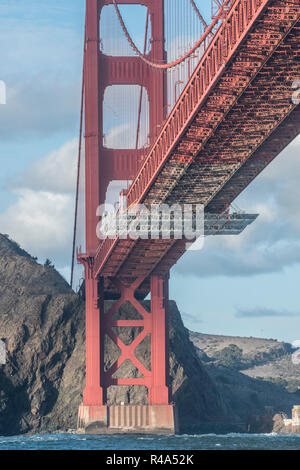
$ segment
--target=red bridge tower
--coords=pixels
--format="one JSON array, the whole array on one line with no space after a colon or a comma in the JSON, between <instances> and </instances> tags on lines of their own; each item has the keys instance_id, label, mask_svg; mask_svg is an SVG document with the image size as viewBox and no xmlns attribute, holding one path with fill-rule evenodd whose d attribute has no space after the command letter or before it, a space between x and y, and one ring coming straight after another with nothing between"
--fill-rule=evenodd
<instances>
[{"instance_id":1,"label":"red bridge tower","mask_svg":"<svg viewBox=\"0 0 300 470\"><path fill-rule=\"evenodd\" d=\"M79 254L79 260L85 267L86 309L86 383L82 403L79 409L79 427L89 432L174 432L176 427L174 406L170 403L168 357L168 277L153 276L149 279L151 295L151 312L147 311L136 298L135 292L146 279L138 278L129 285L118 279L96 278L93 271L94 257L99 246L99 241L96 235L96 227L99 219L96 215L97 207L105 201L106 193L109 183L114 180L130 180L135 177L140 162L141 154L140 150L106 148L103 144L103 103L105 90L108 86L131 84L145 87L148 93L149 103L150 141L165 118L165 72L151 68L137 56L119 57L104 55L100 49L100 19L103 8L107 5L112 4L112 0L86 0L86 39L84 69L85 95L85 158L86 254ZM149 58L156 62L163 62L165 57L164 46L164 15L163 0L118 0L118 4L140 4L148 8L151 26L151 47ZM148 390L148 404L142 405L131 404L123 405L108 404L107 391L111 385L145 385ZM107 334L121 350L121 356L109 370L104 369L104 338ZM150 334L151 336L151 370L147 369L137 358L135 354L136 347ZM140 327L141 332L130 345L125 345L112 329L115 327ZM139 320L114 320L115 313L125 302L130 302L142 318ZM130 360L140 373L138 378L113 378L113 375L126 360ZM105 287L109 281L119 293L119 297L108 312L104 313L104 297L109 298Z\"/></svg>"}]
</instances>

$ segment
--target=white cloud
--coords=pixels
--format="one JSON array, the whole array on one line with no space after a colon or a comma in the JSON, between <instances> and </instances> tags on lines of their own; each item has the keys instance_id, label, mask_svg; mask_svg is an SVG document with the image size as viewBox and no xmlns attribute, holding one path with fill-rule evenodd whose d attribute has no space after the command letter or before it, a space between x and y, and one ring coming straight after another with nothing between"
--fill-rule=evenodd
<instances>
[{"instance_id":1,"label":"white cloud","mask_svg":"<svg viewBox=\"0 0 300 470\"><path fill-rule=\"evenodd\" d=\"M41 262L50 257L57 267L65 268L71 262L72 231L73 227L77 153L77 142L75 138L58 149L51 152L42 158L33 162L30 166L17 180L18 188L14 187L12 190L17 197L16 201L0 214L0 233L7 233L31 254L38 257Z\"/></svg>"},{"instance_id":2,"label":"white cloud","mask_svg":"<svg viewBox=\"0 0 300 470\"><path fill-rule=\"evenodd\" d=\"M248 212L260 213L258 219L239 236L218 236L206 238L203 250L192 254L188 253L181 259L175 268L175 272L184 275L188 274L201 277L206 277L222 275L235 276L248 276L282 271L285 267L300 263L300 187L299 183L300 177L300 137L298 137L275 159L237 199L237 204Z\"/></svg>"},{"instance_id":3,"label":"white cloud","mask_svg":"<svg viewBox=\"0 0 300 470\"><path fill-rule=\"evenodd\" d=\"M115 148L113 149L122 148L135 148L135 128L129 123L127 124L123 124L116 126L112 127L107 134L104 139L105 146L109 148ZM126 142L126 145L123 143Z\"/></svg>"},{"instance_id":4,"label":"white cloud","mask_svg":"<svg viewBox=\"0 0 300 470\"><path fill-rule=\"evenodd\" d=\"M80 87L82 64L83 34L83 26L77 27L78 15L84 16L84 6L80 0L69 2L27 0L23 2L16 0L0 0L0 39L1 79L5 81L7 86L7 104L0 114L0 132L1 140L16 139L22 137L36 135L47 136L67 130L76 129L80 104Z\"/></svg>"},{"instance_id":5,"label":"white cloud","mask_svg":"<svg viewBox=\"0 0 300 470\"><path fill-rule=\"evenodd\" d=\"M34 191L30 189L23 189L16 192L18 196L17 201L0 214L0 232L7 233L32 255L36 256L42 261L47 258L51 258L54 261L58 261L58 265L64 265L71 259L71 230L73 218L73 201L71 195L61 194L57 194L45 191Z\"/></svg>"},{"instance_id":6,"label":"white cloud","mask_svg":"<svg viewBox=\"0 0 300 470\"><path fill-rule=\"evenodd\" d=\"M78 139L74 139L68 142L67 142L61 147L52 151L45 156L33 162L28 170L23 173L17 180L17 187L24 186L33 190L49 191L56 193L69 193L75 191L75 184L77 172Z\"/></svg>"},{"instance_id":7,"label":"white cloud","mask_svg":"<svg viewBox=\"0 0 300 470\"><path fill-rule=\"evenodd\" d=\"M74 217L74 207L77 169L78 139L74 139L36 160L21 174L17 175L15 184L11 184L9 188L17 197L16 201L0 214L0 233L7 233L32 255L37 257L41 263L49 257L68 281L70 268ZM119 194L122 189L127 187L127 181L112 181L109 186L107 193L107 201L112 204L119 200ZM81 217L78 229L79 238L78 243L83 243L84 225L83 217Z\"/></svg>"},{"instance_id":8,"label":"white cloud","mask_svg":"<svg viewBox=\"0 0 300 470\"><path fill-rule=\"evenodd\" d=\"M7 89L7 104L3 109L0 116L0 137L4 140L24 138L26 136L35 137L39 136L44 137L56 133L64 132L72 129L74 131L78 126L78 119L80 108L80 80L79 76L70 83L65 82L59 74L57 77L52 77L46 73L40 73L29 78L23 77L23 80L15 78L11 79L6 79Z\"/></svg>"}]
</instances>

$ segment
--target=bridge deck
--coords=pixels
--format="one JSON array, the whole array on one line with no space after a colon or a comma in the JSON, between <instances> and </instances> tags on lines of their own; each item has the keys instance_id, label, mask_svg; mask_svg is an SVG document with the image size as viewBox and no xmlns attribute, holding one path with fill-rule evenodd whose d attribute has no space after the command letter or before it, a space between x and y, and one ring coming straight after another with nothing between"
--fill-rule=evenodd
<instances>
[{"instance_id":1,"label":"bridge deck","mask_svg":"<svg viewBox=\"0 0 300 470\"><path fill-rule=\"evenodd\" d=\"M208 212L221 213L249 183L300 132L299 107L292 103L292 82L300 76L300 20L300 0L237 0L225 24L221 26L212 43L204 55L157 139L129 191L128 203L141 202L147 205L154 203L203 203ZM118 240L104 240L99 247L95 260L94 267L97 274L106 277L118 277L129 282L138 277L145 279L141 290L147 292L147 277L151 274L165 274L185 251L185 242L181 240Z\"/></svg>"}]
</instances>

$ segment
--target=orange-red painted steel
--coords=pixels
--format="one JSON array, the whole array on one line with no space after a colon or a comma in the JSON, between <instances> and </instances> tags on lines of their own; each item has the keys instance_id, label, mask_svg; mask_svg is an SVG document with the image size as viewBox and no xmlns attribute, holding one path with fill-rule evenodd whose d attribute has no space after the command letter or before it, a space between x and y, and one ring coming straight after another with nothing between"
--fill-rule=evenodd
<instances>
[{"instance_id":1,"label":"orange-red painted steel","mask_svg":"<svg viewBox=\"0 0 300 470\"><path fill-rule=\"evenodd\" d=\"M135 291L139 286L139 279L128 285L114 278L111 283L120 294L120 298L107 314L104 314L104 278L95 275L94 259L99 243L96 236L96 227L98 222L97 207L105 201L108 184L114 180L129 180L134 178L140 164L141 151L122 149L109 149L103 147L103 102L105 90L108 86L134 84L147 88L149 100L150 139L153 139L165 117L165 75L163 71L153 70L137 57L116 57L104 55L99 49L100 27L100 18L103 7L113 2L106 0L86 0L86 40L84 68L85 88L85 163L86 217L86 253L79 255L78 260L85 265L86 315L86 386L84 391L83 406L104 405L107 401L107 391L110 386L135 384L146 385L149 391L149 404L160 405L169 403L168 380L168 361L166 340L167 330L167 286L167 279L154 276L152 280L152 306L151 313L147 313L135 297ZM150 14L152 38L149 59L163 62L165 58L164 43L164 23L163 0L139 1L135 0L119 1L119 3L146 5ZM110 370L104 371L104 336L109 336L121 350L121 355ZM132 322L128 320L114 321L112 317L116 310L128 301L133 305L143 318L142 322ZM150 371L135 357L135 349L148 334L151 334L151 351L152 367ZM135 327L138 323L143 329L142 333L127 347L114 332L113 327L126 326ZM115 378L112 376L126 360L130 361L144 377L135 379Z\"/></svg>"},{"instance_id":2,"label":"orange-red painted steel","mask_svg":"<svg viewBox=\"0 0 300 470\"><path fill-rule=\"evenodd\" d=\"M169 403L169 388L167 384L169 379L168 366L168 277L162 278L154 275L151 279L151 308L149 313L135 297L135 292L139 285L144 279L138 279L130 285L126 285L117 279L112 280L120 294L119 300L115 302L109 310L103 317L103 331L117 346L122 352L116 362L104 373L103 382L106 391L109 386L114 385L145 385L148 389L149 405L163 405ZM149 334L151 337L151 369L149 370L136 356L136 349ZM128 302L134 307L141 318L140 320L122 320L114 319L114 316L122 306ZM121 377L119 378L113 376L115 374L125 361L130 361L135 367L142 377L128 378ZM130 344L124 344L115 330L115 328L140 328L140 332Z\"/></svg>"}]
</instances>

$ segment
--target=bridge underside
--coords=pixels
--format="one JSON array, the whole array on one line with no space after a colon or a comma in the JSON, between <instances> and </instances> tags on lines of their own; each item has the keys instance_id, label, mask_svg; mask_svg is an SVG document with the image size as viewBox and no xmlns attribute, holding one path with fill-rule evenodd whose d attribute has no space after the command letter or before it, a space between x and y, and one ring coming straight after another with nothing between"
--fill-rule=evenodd
<instances>
[{"instance_id":1,"label":"bridge underside","mask_svg":"<svg viewBox=\"0 0 300 470\"><path fill-rule=\"evenodd\" d=\"M203 204L207 213L222 214L245 188L300 132L299 107L292 102L292 83L300 75L299 56L299 37L300 29L299 14L300 6L292 3L288 15L282 1L278 0L272 2L248 33L239 48L229 60L222 74L202 102L178 143L167 157L158 175L151 183L141 202L147 205L154 203L183 203ZM117 240L113 242L109 240L102 244L95 258L95 269L97 274L107 278L107 291L113 293L109 278L119 277L129 283L138 277L144 277L144 281L139 290L140 298L149 292L149 275L165 275L169 270L185 252L185 241L167 240Z\"/></svg>"}]
</instances>

